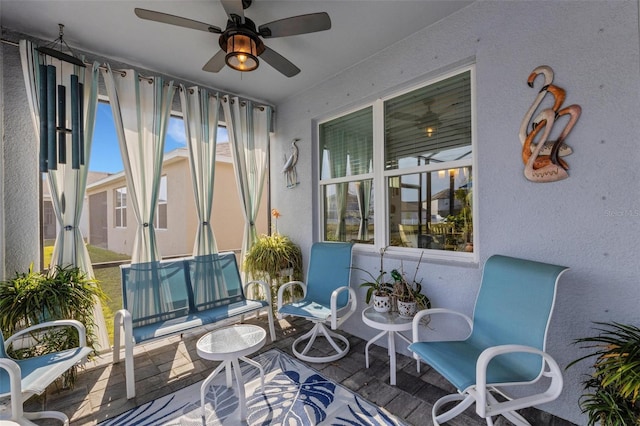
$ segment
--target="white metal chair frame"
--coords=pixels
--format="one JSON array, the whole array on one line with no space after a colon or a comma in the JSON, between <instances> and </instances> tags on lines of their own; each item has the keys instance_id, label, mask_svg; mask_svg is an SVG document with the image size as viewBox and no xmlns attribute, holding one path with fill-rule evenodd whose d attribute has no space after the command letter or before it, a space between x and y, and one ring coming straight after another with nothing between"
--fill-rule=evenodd
<instances>
[{"instance_id":1,"label":"white metal chair frame","mask_svg":"<svg viewBox=\"0 0 640 426\"><path fill-rule=\"evenodd\" d=\"M432 413L433 424L437 426L450 420L462 413L473 404L476 403L476 412L480 417L484 418L489 426L494 425L492 417L502 415L516 425L531 425L528 421L515 411L524 408L555 400L561 393L563 386L563 380L562 371L555 360L547 353L528 346L518 345L501 345L485 349L478 358L476 366L476 384L457 394L453 394L442 397L434 403ZM498 355L518 352L523 352L536 354L542 357L545 362L545 367L533 382L518 382L487 385L487 368L490 361ZM514 386L536 383L544 377L550 378L551 381L547 389L543 392L517 399L513 399L497 387ZM471 318L459 312L443 308L433 308L418 312L414 318L412 331L413 335L413 342L419 341L420 330L424 328L419 322L423 317L441 314L452 314L462 317L472 330L473 324ZM462 401L450 410L438 415L444 405L458 401ZM491 392L501 395L507 401L499 402ZM419 360L418 354L413 357ZM420 370L420 364L418 364L418 373Z\"/></svg>"},{"instance_id":2,"label":"white metal chair frame","mask_svg":"<svg viewBox=\"0 0 640 426\"><path fill-rule=\"evenodd\" d=\"M277 298L277 306L278 318L289 315L306 319L314 324L311 330L295 340L292 346L292 351L296 357L306 362L316 363L331 362L343 357L350 351L350 344L347 338L333 331L338 329L355 311L357 306L356 292L350 288L350 279L353 244L344 242L317 242L311 247L307 272L306 281L293 281L284 284L279 288ZM327 355L317 356L308 355L318 337L325 337L333 351ZM301 286L303 293L303 299L284 304L283 295L289 289L293 290L293 286ZM302 350L298 350L298 346L305 340L309 340Z\"/></svg>"},{"instance_id":3,"label":"white metal chair frame","mask_svg":"<svg viewBox=\"0 0 640 426\"><path fill-rule=\"evenodd\" d=\"M563 387L562 371L555 360L545 350L547 333L554 306L558 279L569 268L497 255L488 260L483 275L483 280L474 311L474 319L480 314L479 338L475 338L474 320L459 312L442 308L422 310L414 317L412 328L413 344L408 348L414 352L414 358L431 364L434 369L450 381L457 382L458 394L448 395L438 400L433 406L432 417L435 426L455 418L475 403L476 412L490 426L494 425L492 417L501 415L516 425L531 425L517 410L552 401L560 395ZM460 317L465 320L470 330L468 337L456 343L420 341L421 318L441 314L446 314ZM535 384L542 380L549 385L544 391L516 398L507 395L502 389L512 387ZM527 324L531 324L530 339L521 337ZM444 406L457 401L457 405L440 414ZM503 314L505 299L510 303L507 315ZM507 325L497 332L495 320ZM538 357L523 359L521 355L512 354L534 354ZM470 374L475 363L475 381ZM494 394L501 395L500 401Z\"/></svg>"},{"instance_id":4,"label":"white metal chair frame","mask_svg":"<svg viewBox=\"0 0 640 426\"><path fill-rule=\"evenodd\" d=\"M24 412L23 403L32 396L43 392L55 380L68 370L69 366L84 361L91 350L86 344L86 330L83 324L75 320L56 320L39 324L23 329L4 340L5 351L15 341L35 331L46 328L68 326L76 328L79 336L79 351L66 363L53 363L38 369L38 377L27 386L23 384L22 372L19 363L8 357L0 357L0 367L6 371L9 377L10 387L11 409L9 418L5 419L0 416L0 420L8 420L23 425L36 426L38 425L30 420L36 420L44 418L52 418L61 421L63 425L68 426L70 421L64 413L56 411Z\"/></svg>"},{"instance_id":5,"label":"white metal chair frame","mask_svg":"<svg viewBox=\"0 0 640 426\"><path fill-rule=\"evenodd\" d=\"M357 307L356 296L355 291L349 287L341 287L332 292L330 302L331 314L326 320L307 318L315 324L310 331L299 337L295 340L292 346L292 350L295 356L303 361L315 363L324 362L331 362L339 359L345 356L350 350L350 344L347 338L342 335L331 331L332 330L335 330L354 313ZM306 355L312 347L316 339L320 335L324 336L336 353L332 355L324 357L315 357ZM279 288L277 298L277 307L279 311L283 305L283 295L286 290L296 285L301 287L303 291L303 297L305 297L307 292L307 285L301 281L291 281L284 284ZM337 306L338 295L346 290L349 295L349 302L347 306L339 310ZM305 347L302 351L298 351L297 347L299 343L308 339L309 340ZM341 348L336 342L336 339L344 343L345 347ZM325 326L325 323L331 326L330 330ZM277 317L282 318L280 314Z\"/></svg>"}]
</instances>

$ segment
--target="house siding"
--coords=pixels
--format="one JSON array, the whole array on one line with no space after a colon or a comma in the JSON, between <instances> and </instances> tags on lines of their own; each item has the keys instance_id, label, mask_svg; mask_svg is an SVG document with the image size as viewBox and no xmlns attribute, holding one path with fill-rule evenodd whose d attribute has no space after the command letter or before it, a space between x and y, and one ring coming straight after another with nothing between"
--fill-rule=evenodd
<instances>
[{"instance_id":1,"label":"house siding","mask_svg":"<svg viewBox=\"0 0 640 426\"><path fill-rule=\"evenodd\" d=\"M164 163L162 173L167 179L167 229L155 229L159 253L163 257L169 256L192 255L194 247L195 235L198 224L197 214L195 208L194 194L186 148L177 156ZM211 221L219 251L236 251L241 249L244 223L242 210L238 195L232 162L228 158L216 161L214 189L214 200ZM115 190L127 185L123 175L116 178L109 178L102 182L98 182L87 188L87 196L103 192L107 192L107 211L108 249L120 253L131 255L136 229L136 221L131 205L127 205L127 228L115 227ZM264 191L257 223L258 233L266 233L268 221L266 191Z\"/></svg>"}]
</instances>

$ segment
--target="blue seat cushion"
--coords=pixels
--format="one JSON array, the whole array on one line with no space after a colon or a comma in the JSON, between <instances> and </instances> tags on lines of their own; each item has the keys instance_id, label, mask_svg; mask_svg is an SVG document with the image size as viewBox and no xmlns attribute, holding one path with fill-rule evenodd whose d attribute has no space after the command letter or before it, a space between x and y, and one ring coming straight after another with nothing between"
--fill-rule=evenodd
<instances>
[{"instance_id":1,"label":"blue seat cushion","mask_svg":"<svg viewBox=\"0 0 640 426\"><path fill-rule=\"evenodd\" d=\"M471 341L432 342L418 342L410 345L409 350L415 353L457 388L461 392L476 384L476 361L485 348L475 344ZM542 366L541 357L533 354L516 353L502 355L495 358L490 362L487 371L487 384L493 384L527 382L535 379L539 373Z\"/></svg>"},{"instance_id":2,"label":"blue seat cushion","mask_svg":"<svg viewBox=\"0 0 640 426\"><path fill-rule=\"evenodd\" d=\"M146 325L138 326L133 328L133 337L135 342L138 343L151 339L185 331L200 326L241 315L253 312L268 306L267 301L241 300L230 304L219 306L189 314L181 317Z\"/></svg>"},{"instance_id":3,"label":"blue seat cushion","mask_svg":"<svg viewBox=\"0 0 640 426\"><path fill-rule=\"evenodd\" d=\"M23 393L29 393L40 394L52 383L66 371L85 358L93 350L89 347L71 349L21 360L14 360L19 366L21 370L21 385ZM4 369L0 369L0 396L10 393L10 387L8 375Z\"/></svg>"},{"instance_id":4,"label":"blue seat cushion","mask_svg":"<svg viewBox=\"0 0 640 426\"><path fill-rule=\"evenodd\" d=\"M327 306L304 298L303 300L282 306L278 312L283 315L289 315L307 318L310 320L319 320L324 321L331 316L331 309Z\"/></svg>"}]
</instances>

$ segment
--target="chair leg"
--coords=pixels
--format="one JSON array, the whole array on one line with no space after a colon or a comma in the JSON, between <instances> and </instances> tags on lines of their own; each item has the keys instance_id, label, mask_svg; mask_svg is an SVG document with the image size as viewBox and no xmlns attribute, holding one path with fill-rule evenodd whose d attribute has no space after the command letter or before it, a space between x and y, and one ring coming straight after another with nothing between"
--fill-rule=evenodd
<instances>
[{"instance_id":1,"label":"chair leg","mask_svg":"<svg viewBox=\"0 0 640 426\"><path fill-rule=\"evenodd\" d=\"M441 398L433 405L432 416L434 426L438 426L449 421L463 412L476 402L474 397L470 395L452 394ZM499 413L516 426L532 426L527 420L518 413L514 411ZM447 411L441 414L437 414L445 404L451 403L456 401L460 401L459 403ZM500 402L488 391L487 396L489 405ZM493 418L491 416L484 418L488 426L494 426Z\"/></svg>"},{"instance_id":2,"label":"chair leg","mask_svg":"<svg viewBox=\"0 0 640 426\"><path fill-rule=\"evenodd\" d=\"M513 424L516 426L532 426L525 418L515 411L506 411L499 413L503 416ZM499 402L495 396L491 392L487 392L488 405L498 404ZM507 399L511 399L505 394L501 392L497 389L493 387L493 391L498 393L502 396Z\"/></svg>"},{"instance_id":3,"label":"chair leg","mask_svg":"<svg viewBox=\"0 0 640 426\"><path fill-rule=\"evenodd\" d=\"M438 426L442 423L445 423L462 413L476 401L471 395L452 394L443 397L436 401L437 402L433 405L432 414L432 418L434 426ZM441 414L437 414L444 405L456 401L460 401L456 406Z\"/></svg>"},{"instance_id":4,"label":"chair leg","mask_svg":"<svg viewBox=\"0 0 640 426\"><path fill-rule=\"evenodd\" d=\"M29 421L32 420L37 420L45 418L51 418L56 419L62 422L63 426L69 426L69 419L64 413L55 411L44 411L40 412L23 412L23 418L18 422L22 425L24 424L38 426L36 423Z\"/></svg>"},{"instance_id":5,"label":"chair leg","mask_svg":"<svg viewBox=\"0 0 640 426\"><path fill-rule=\"evenodd\" d=\"M272 343L275 342L276 338L274 323L274 316L272 308L269 306L265 309L267 310L267 314L269 326L269 330Z\"/></svg>"},{"instance_id":6,"label":"chair leg","mask_svg":"<svg viewBox=\"0 0 640 426\"><path fill-rule=\"evenodd\" d=\"M297 358L306 362L317 363L331 362L339 359L343 357L349 352L350 346L349 341L342 335L330 331L325 327L323 323L317 322L311 330L295 340L292 346L292 351ZM336 353L332 355L318 357L306 356L319 334L322 334L330 344ZM296 348L300 342L307 340L309 340L304 349L300 353ZM339 340L344 344L345 348L342 350L335 340Z\"/></svg>"}]
</instances>

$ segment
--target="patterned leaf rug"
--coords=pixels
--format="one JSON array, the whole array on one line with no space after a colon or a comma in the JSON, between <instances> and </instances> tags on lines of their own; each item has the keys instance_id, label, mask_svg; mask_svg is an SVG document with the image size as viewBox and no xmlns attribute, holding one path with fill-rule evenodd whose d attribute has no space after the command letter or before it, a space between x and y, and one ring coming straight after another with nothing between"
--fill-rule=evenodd
<instances>
[{"instance_id":1,"label":"patterned leaf rug","mask_svg":"<svg viewBox=\"0 0 640 426\"><path fill-rule=\"evenodd\" d=\"M101 423L100 426L133 425L147 426L154 425L277 425L298 426L321 425L369 425L405 425L402 421L342 386L324 378L321 374L278 350L273 349L252 358L263 366L265 373L265 390L260 389L260 377L258 369L241 361L240 365L245 382L247 409L246 423L241 421L235 379L233 388L226 388L224 373L219 374L211 384L205 401L206 417L202 419L200 407L200 382L171 394L137 407L118 416Z\"/></svg>"}]
</instances>

